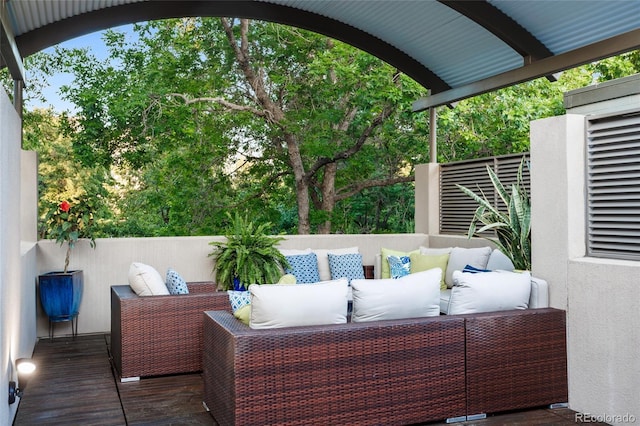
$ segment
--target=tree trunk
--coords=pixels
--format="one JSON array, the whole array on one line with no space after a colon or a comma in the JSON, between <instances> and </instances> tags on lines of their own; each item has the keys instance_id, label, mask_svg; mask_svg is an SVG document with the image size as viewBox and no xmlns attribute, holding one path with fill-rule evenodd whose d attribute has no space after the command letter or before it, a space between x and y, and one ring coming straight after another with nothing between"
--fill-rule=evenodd
<instances>
[{"instance_id":1,"label":"tree trunk","mask_svg":"<svg viewBox=\"0 0 640 426\"><path fill-rule=\"evenodd\" d=\"M318 231L319 234L327 234L331 233L331 227L332 223L331 218L335 205L335 179L337 171L337 163L333 162L328 164L324 167L324 174L321 191L322 193L321 211L327 214L327 219L319 226Z\"/></svg>"},{"instance_id":2,"label":"tree trunk","mask_svg":"<svg viewBox=\"0 0 640 426\"><path fill-rule=\"evenodd\" d=\"M227 19L220 18L231 46L234 50L238 64L246 80L254 91L256 103L264 109L264 113L256 113L270 123L275 124L283 130L289 156L289 161L292 168L295 180L297 205L298 209L298 234L309 234L311 230L309 216L310 209L309 200L309 184L296 137L292 134L287 132L283 123L285 115L280 105L271 100L263 80L264 73L254 71L248 49L249 45L248 34L249 20L241 19L241 42L239 47L235 40L232 27Z\"/></svg>"},{"instance_id":3,"label":"tree trunk","mask_svg":"<svg viewBox=\"0 0 640 426\"><path fill-rule=\"evenodd\" d=\"M290 134L285 134L285 139L288 151L288 158L293 171L295 183L297 207L298 207L298 234L304 235L309 234L311 230L309 216L310 209L309 198L309 186L303 163L302 158L297 141L294 135Z\"/></svg>"}]
</instances>

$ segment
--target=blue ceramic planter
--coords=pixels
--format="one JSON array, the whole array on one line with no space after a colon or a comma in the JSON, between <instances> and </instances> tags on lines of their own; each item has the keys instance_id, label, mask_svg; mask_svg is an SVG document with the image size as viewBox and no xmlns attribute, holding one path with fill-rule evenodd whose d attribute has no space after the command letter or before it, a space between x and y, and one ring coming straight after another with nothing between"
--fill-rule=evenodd
<instances>
[{"instance_id":1,"label":"blue ceramic planter","mask_svg":"<svg viewBox=\"0 0 640 426\"><path fill-rule=\"evenodd\" d=\"M39 276L39 287L40 299L44 310L51 322L68 321L78 316L80 303L81 303L83 291L83 271L80 270L66 272L52 272Z\"/></svg>"},{"instance_id":2,"label":"blue ceramic planter","mask_svg":"<svg viewBox=\"0 0 640 426\"><path fill-rule=\"evenodd\" d=\"M241 283L239 278L238 277L234 277L233 280L233 290L236 291L245 291L247 290L242 283Z\"/></svg>"}]
</instances>

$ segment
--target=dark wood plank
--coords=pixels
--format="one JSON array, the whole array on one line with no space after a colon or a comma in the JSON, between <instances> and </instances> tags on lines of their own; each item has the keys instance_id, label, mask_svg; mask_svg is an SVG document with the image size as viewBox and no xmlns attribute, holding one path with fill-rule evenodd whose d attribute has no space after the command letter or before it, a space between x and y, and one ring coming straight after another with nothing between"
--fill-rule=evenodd
<instances>
[{"instance_id":1,"label":"dark wood plank","mask_svg":"<svg viewBox=\"0 0 640 426\"><path fill-rule=\"evenodd\" d=\"M31 379L20 403L14 426L33 425L216 425L215 421L202 405L203 395L202 374L189 374L149 378L134 382L120 383L114 374L108 350L110 336L108 334L67 338L44 339L37 343L34 353L34 359L38 366L38 372ZM581 423L575 412L569 409L537 409L490 416L486 419L456 423L461 426L530 425L550 425L567 426ZM430 425L447 425L443 421L429 424ZM592 425L602 425L605 423L588 423Z\"/></svg>"},{"instance_id":2,"label":"dark wood plank","mask_svg":"<svg viewBox=\"0 0 640 426\"><path fill-rule=\"evenodd\" d=\"M216 423L202 405L203 395L203 383L201 374L185 374L144 379L133 382L118 383L118 387L122 400L122 404L126 415L126 419L129 425L137 425L150 424L159 425L166 424L195 425L211 425Z\"/></svg>"},{"instance_id":3,"label":"dark wood plank","mask_svg":"<svg viewBox=\"0 0 640 426\"><path fill-rule=\"evenodd\" d=\"M125 421L108 356L107 344L104 335L79 337L75 339L69 338L60 338L40 341L36 346L33 357L38 369L30 380L19 407L15 422L16 425L68 425L72 424L97 425L124 425Z\"/></svg>"}]
</instances>

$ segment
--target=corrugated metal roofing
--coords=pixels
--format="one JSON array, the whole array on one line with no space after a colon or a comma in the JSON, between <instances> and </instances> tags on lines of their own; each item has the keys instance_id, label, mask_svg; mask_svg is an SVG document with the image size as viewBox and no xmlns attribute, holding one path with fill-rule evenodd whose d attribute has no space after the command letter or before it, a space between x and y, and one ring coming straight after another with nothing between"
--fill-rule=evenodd
<instances>
[{"instance_id":1,"label":"corrugated metal roofing","mask_svg":"<svg viewBox=\"0 0 640 426\"><path fill-rule=\"evenodd\" d=\"M23 55L85 32L100 30L109 25L174 16L230 16L259 18L301 26L342 39L374 54L399 68L438 95L415 108L447 103L478 93L555 72L606 56L640 48L640 0L489 0L483 1L437 0L234 0L167 1L139 0L5 0L3 10L4 22L9 21L16 45ZM47 32L47 28L56 28L59 33Z\"/></svg>"}]
</instances>

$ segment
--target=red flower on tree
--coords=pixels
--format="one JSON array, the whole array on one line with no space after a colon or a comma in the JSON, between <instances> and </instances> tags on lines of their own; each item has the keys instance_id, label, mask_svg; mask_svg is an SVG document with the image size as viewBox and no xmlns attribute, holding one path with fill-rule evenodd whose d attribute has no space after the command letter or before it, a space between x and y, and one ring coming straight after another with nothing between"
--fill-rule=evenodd
<instances>
[{"instance_id":1,"label":"red flower on tree","mask_svg":"<svg viewBox=\"0 0 640 426\"><path fill-rule=\"evenodd\" d=\"M79 239L89 239L90 247L95 247L95 239L93 235L94 217L95 206L94 199L85 197L83 198L73 198L59 202L53 202L49 204L50 208L44 217L43 220L47 228L47 237L54 239L61 245L67 242L67 250L63 272L67 273L69 264L71 251Z\"/></svg>"}]
</instances>

